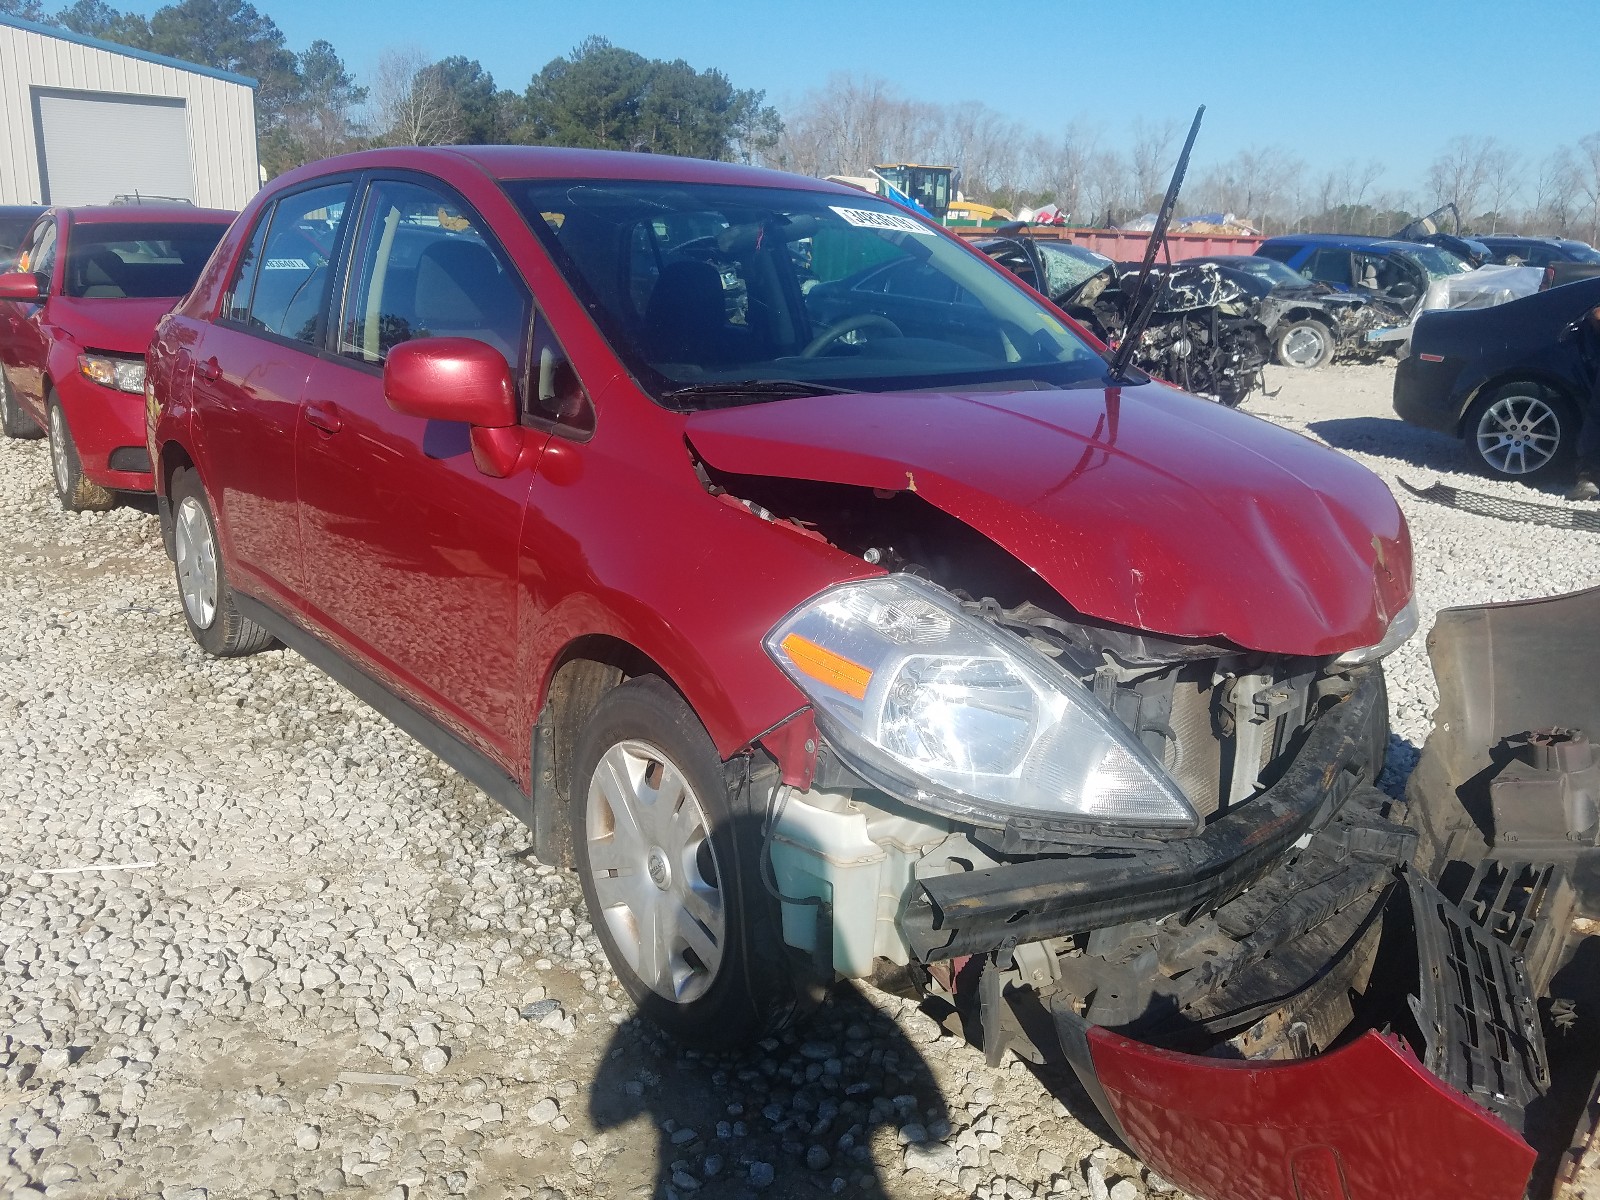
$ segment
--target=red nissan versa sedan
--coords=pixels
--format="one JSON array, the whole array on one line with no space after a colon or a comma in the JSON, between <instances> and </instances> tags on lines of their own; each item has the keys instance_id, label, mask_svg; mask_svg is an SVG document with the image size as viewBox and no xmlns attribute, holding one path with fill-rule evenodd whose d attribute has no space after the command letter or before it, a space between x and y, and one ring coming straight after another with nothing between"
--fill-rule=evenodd
<instances>
[{"instance_id":1,"label":"red nissan versa sedan","mask_svg":"<svg viewBox=\"0 0 1600 1200\"><path fill-rule=\"evenodd\" d=\"M0 276L0 429L9 437L49 436L53 479L63 507L70 511L111 507L116 491L151 491L153 484L145 440L144 353L159 318L191 287L236 213L174 205L156 207L115 206L47 209L23 237L16 263Z\"/></svg>"},{"instance_id":2,"label":"red nissan versa sedan","mask_svg":"<svg viewBox=\"0 0 1600 1200\"><path fill-rule=\"evenodd\" d=\"M825 182L730 165L586 151L485 147L381 150L333 159L281 176L253 202L151 345L149 442L167 543L190 632L213 655L241 655L283 641L372 703L524 819L544 860L573 866L614 969L645 1014L689 1041L731 1047L777 1027L838 976L899 986L972 1016L989 1053L1070 1061L1115 1128L1163 1174L1198 1196L1520 1196L1534 1156L1520 1132L1545 1078L1534 1003L1509 949L1416 871L1423 818L1372 787L1387 741L1382 659L1416 626L1407 526L1384 484L1354 461L1298 435L1142 378L1112 381L1101 347L1028 288L937 227L873 197ZM1465 948L1471 970L1440 965L1444 947ZM1454 1031L1475 1020L1469 1057Z\"/></svg>"}]
</instances>

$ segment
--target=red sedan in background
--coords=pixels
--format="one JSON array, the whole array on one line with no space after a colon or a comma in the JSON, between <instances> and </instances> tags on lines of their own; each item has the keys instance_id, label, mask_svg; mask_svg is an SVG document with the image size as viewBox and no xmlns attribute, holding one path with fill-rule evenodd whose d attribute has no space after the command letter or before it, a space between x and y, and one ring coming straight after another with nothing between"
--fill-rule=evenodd
<instances>
[{"instance_id":1,"label":"red sedan in background","mask_svg":"<svg viewBox=\"0 0 1600 1200\"><path fill-rule=\"evenodd\" d=\"M0 276L0 426L7 437L50 436L53 479L63 506L70 511L111 507L118 491L152 491L153 483L144 434L144 352L159 319L189 290L235 214L176 206L157 208L110 207L46 210L24 236L13 271Z\"/></svg>"}]
</instances>

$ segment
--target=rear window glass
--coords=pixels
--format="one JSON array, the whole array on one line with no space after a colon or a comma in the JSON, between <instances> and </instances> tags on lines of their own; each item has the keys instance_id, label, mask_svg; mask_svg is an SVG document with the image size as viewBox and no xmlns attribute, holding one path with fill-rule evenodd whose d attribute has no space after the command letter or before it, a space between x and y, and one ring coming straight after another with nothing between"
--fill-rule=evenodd
<instances>
[{"instance_id":1,"label":"rear window glass","mask_svg":"<svg viewBox=\"0 0 1600 1200\"><path fill-rule=\"evenodd\" d=\"M82 298L154 298L181 297L190 290L228 225L224 224L179 224L149 222L77 225L70 232L63 292L68 296Z\"/></svg>"}]
</instances>

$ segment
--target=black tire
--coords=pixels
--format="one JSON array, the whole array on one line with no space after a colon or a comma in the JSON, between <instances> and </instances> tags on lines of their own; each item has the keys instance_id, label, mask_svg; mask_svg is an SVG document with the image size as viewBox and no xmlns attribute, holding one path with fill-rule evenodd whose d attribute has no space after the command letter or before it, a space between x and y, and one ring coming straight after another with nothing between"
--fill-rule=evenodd
<instances>
[{"instance_id":1,"label":"black tire","mask_svg":"<svg viewBox=\"0 0 1600 1200\"><path fill-rule=\"evenodd\" d=\"M113 508L117 502L115 494L84 477L80 458L64 410L52 399L47 402L47 427L50 450L52 481L63 509L69 512L103 511Z\"/></svg>"},{"instance_id":2,"label":"black tire","mask_svg":"<svg viewBox=\"0 0 1600 1200\"><path fill-rule=\"evenodd\" d=\"M11 438L35 440L44 436L45 431L38 423L17 401L11 390L2 370L0 370L0 433Z\"/></svg>"},{"instance_id":3,"label":"black tire","mask_svg":"<svg viewBox=\"0 0 1600 1200\"><path fill-rule=\"evenodd\" d=\"M239 612L225 574L214 516L195 471L183 468L174 474L169 490L174 526L174 569L181 607L191 636L208 654L218 657L240 657L264 650L275 644L271 633ZM209 604L193 588L208 559L211 566Z\"/></svg>"},{"instance_id":4,"label":"black tire","mask_svg":"<svg viewBox=\"0 0 1600 1200\"><path fill-rule=\"evenodd\" d=\"M1313 318L1306 318L1281 327L1274 340L1274 356L1278 364L1293 369L1316 369L1326 365L1333 358L1336 346L1335 336L1326 324ZM1309 352L1313 337L1315 341L1314 353Z\"/></svg>"},{"instance_id":5,"label":"black tire","mask_svg":"<svg viewBox=\"0 0 1600 1200\"><path fill-rule=\"evenodd\" d=\"M1529 381L1507 383L1475 402L1469 411L1463 432L1467 454L1476 470L1490 477L1533 484L1566 476L1575 458L1580 422L1577 408L1564 395L1545 385Z\"/></svg>"},{"instance_id":6,"label":"black tire","mask_svg":"<svg viewBox=\"0 0 1600 1200\"><path fill-rule=\"evenodd\" d=\"M783 947L777 902L765 891L759 875L760 820L743 798L730 794L722 764L704 727L678 693L660 677L642 675L615 688L601 699L579 739L571 777L571 808L575 859L590 919L617 977L643 1016L683 1043L706 1048L735 1049L773 1033L794 1019L800 994ZM724 927L716 970L691 976L689 986L701 989L682 1000L671 999L651 987L631 965L613 926L614 920L627 937L634 912L622 905L603 906L598 892L596 859L610 830L591 828L591 789L607 755L627 747L643 747L655 754L686 783L710 833L702 845L709 845ZM626 875L647 892L652 885L672 899L674 895L642 854L635 871L603 871L613 891ZM671 888L690 886L689 870L670 875ZM705 850L693 857L704 878ZM609 809L597 798L597 811L602 819ZM685 810L681 798L673 813Z\"/></svg>"}]
</instances>

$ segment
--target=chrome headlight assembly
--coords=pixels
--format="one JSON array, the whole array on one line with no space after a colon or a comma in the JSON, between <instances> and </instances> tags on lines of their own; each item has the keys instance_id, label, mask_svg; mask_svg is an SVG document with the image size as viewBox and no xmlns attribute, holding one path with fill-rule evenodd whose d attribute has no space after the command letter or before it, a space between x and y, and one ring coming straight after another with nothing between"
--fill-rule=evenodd
<instances>
[{"instance_id":1,"label":"chrome headlight assembly","mask_svg":"<svg viewBox=\"0 0 1600 1200\"><path fill-rule=\"evenodd\" d=\"M1414 593L1408 603L1391 622L1383 638L1374 645L1345 652L1335 659L1333 665L1337 669L1352 668L1381 660L1400 648L1418 629L1419 617L1416 597Z\"/></svg>"},{"instance_id":2,"label":"chrome headlight assembly","mask_svg":"<svg viewBox=\"0 0 1600 1200\"><path fill-rule=\"evenodd\" d=\"M838 585L806 602L769 633L763 645L775 662L814 704L819 724L843 758L869 781L909 803L981 826L1002 827L1014 819L1073 827L1112 825L1185 834L1199 828L1199 817L1172 780L1127 729L1078 682L1019 639L966 613L948 593L912 576L894 575Z\"/></svg>"},{"instance_id":3,"label":"chrome headlight assembly","mask_svg":"<svg viewBox=\"0 0 1600 1200\"><path fill-rule=\"evenodd\" d=\"M102 386L115 390L138 394L145 391L146 362L142 357L132 357L90 354L79 355L79 370L85 377Z\"/></svg>"}]
</instances>

